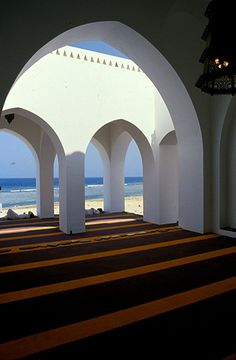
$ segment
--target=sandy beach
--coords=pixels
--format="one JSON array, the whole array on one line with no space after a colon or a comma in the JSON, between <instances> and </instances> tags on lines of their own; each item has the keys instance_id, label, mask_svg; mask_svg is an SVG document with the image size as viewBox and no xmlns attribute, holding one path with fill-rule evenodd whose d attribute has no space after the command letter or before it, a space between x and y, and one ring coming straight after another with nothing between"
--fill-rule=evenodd
<instances>
[{"instance_id":1,"label":"sandy beach","mask_svg":"<svg viewBox=\"0 0 236 360\"><path fill-rule=\"evenodd\" d=\"M140 214L138 215L143 215L143 197L141 196L136 196L132 197L126 197L125 200L125 211L131 213ZM103 199L98 199L94 200L86 200L85 203L85 209L96 208L94 209L100 208L104 209L103 203ZM24 206L12 207L12 208L15 212L19 214L28 213L28 211L32 211L36 216L36 207L35 205L32 205L28 206ZM55 202L54 207L54 215L59 214L59 204ZM0 211L0 217L2 217L6 215L8 208L3 208L1 213Z\"/></svg>"}]
</instances>

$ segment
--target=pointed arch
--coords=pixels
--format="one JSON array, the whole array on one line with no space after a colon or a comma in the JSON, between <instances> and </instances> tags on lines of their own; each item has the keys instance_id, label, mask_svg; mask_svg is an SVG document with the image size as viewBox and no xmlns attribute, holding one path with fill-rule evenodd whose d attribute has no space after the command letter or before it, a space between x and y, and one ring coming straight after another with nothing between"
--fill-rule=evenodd
<instances>
[{"instance_id":1,"label":"pointed arch","mask_svg":"<svg viewBox=\"0 0 236 360\"><path fill-rule=\"evenodd\" d=\"M91 140L97 147L103 160L104 172L104 190L105 210L120 211L124 211L124 165L126 153L132 137L134 139L139 149L143 163L144 181L143 189L144 203L144 218L148 221L157 222L157 210L156 212L157 204L155 197L156 190L155 173L155 160L152 148L150 143L142 131L129 121L125 120L113 120L96 131Z\"/></svg>"},{"instance_id":2,"label":"pointed arch","mask_svg":"<svg viewBox=\"0 0 236 360\"><path fill-rule=\"evenodd\" d=\"M203 147L201 130L195 109L183 83L176 72L160 52L144 37L128 26L116 21L104 21L91 23L76 27L63 33L52 40L39 50L24 67L21 73L25 71L36 61L46 54L61 47L75 42L87 40L98 40L103 41L116 48L136 63L139 68L149 77L160 93L167 107L173 122L178 142L179 154L179 172L180 176L179 189L179 221L181 226L187 229L200 232L204 232L205 226L204 198Z\"/></svg>"},{"instance_id":3,"label":"pointed arch","mask_svg":"<svg viewBox=\"0 0 236 360\"><path fill-rule=\"evenodd\" d=\"M51 127L47 123L47 122L35 114L23 108L8 108L3 111L2 116L8 113L14 113L15 117L9 128L8 126L6 130L14 131L17 135L23 137L34 151L36 162L36 179L37 197L36 201L37 209L37 215L42 218L52 217L54 214L54 201L53 178L53 165L56 153L58 155L59 161L63 161L65 156L63 147L57 135Z\"/></svg>"},{"instance_id":4,"label":"pointed arch","mask_svg":"<svg viewBox=\"0 0 236 360\"><path fill-rule=\"evenodd\" d=\"M13 113L22 117L37 125L38 125L38 130L42 129L49 137L53 145L58 156L58 157L62 157L66 155L65 154L63 146L58 136L54 130L49 125L46 120L42 119L41 117L34 113L28 110L23 108L18 107L16 108L7 108L2 111L2 116L5 116L6 114ZM20 127L17 128L20 129Z\"/></svg>"}]
</instances>

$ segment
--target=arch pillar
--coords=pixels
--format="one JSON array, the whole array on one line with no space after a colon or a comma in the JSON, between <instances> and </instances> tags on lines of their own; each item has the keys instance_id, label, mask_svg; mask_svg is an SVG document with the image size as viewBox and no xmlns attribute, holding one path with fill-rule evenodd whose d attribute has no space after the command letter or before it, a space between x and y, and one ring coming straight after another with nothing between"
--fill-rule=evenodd
<instances>
[{"instance_id":1,"label":"arch pillar","mask_svg":"<svg viewBox=\"0 0 236 360\"><path fill-rule=\"evenodd\" d=\"M124 212L124 167L122 163L116 164L115 161L110 160L104 172L104 210L108 212Z\"/></svg>"},{"instance_id":2,"label":"arch pillar","mask_svg":"<svg viewBox=\"0 0 236 360\"><path fill-rule=\"evenodd\" d=\"M131 140L131 137L129 133L125 131L117 125L113 127L111 132L110 151L110 165L108 174L108 178L107 197L111 212L120 212L124 211L125 205L124 177L124 168L125 158L128 147ZM119 134L117 137L117 133Z\"/></svg>"},{"instance_id":3,"label":"arch pillar","mask_svg":"<svg viewBox=\"0 0 236 360\"><path fill-rule=\"evenodd\" d=\"M37 215L41 218L49 218L54 216L54 189L53 174L53 170L55 155L55 151L52 143L48 135L44 132L41 137L41 141L39 153L39 163L37 171L36 185L37 189Z\"/></svg>"},{"instance_id":4,"label":"arch pillar","mask_svg":"<svg viewBox=\"0 0 236 360\"><path fill-rule=\"evenodd\" d=\"M110 212L120 212L124 211L124 204L125 206L124 198L125 194L124 189L124 165L127 149L132 138L128 132L120 124L120 120L116 123L110 124L99 130L94 136L92 141L100 153L103 163L104 197L104 210Z\"/></svg>"},{"instance_id":5,"label":"arch pillar","mask_svg":"<svg viewBox=\"0 0 236 360\"><path fill-rule=\"evenodd\" d=\"M106 189L107 201L106 208L109 207L111 212L120 212L124 211L124 195L125 197L124 188L124 163L121 158L117 159L118 156L113 154L113 156L111 156L110 163L110 169L106 183L106 185L108 185Z\"/></svg>"},{"instance_id":6,"label":"arch pillar","mask_svg":"<svg viewBox=\"0 0 236 360\"><path fill-rule=\"evenodd\" d=\"M60 187L59 191L60 201L60 230L67 234L72 234L85 232L85 199L84 176L84 153L76 151L70 155L68 155L62 158L59 157L59 165Z\"/></svg>"},{"instance_id":7,"label":"arch pillar","mask_svg":"<svg viewBox=\"0 0 236 360\"><path fill-rule=\"evenodd\" d=\"M174 131L169 132L161 142L159 148L158 174L159 178L159 185L160 217L160 224L170 223L174 223L178 221L178 168L178 164L177 139Z\"/></svg>"},{"instance_id":8,"label":"arch pillar","mask_svg":"<svg viewBox=\"0 0 236 360\"><path fill-rule=\"evenodd\" d=\"M159 198L158 185L157 183L158 179L157 174L156 167L152 159L147 158L145 161L143 159L143 217L144 221L150 222L156 224L160 224Z\"/></svg>"}]
</instances>

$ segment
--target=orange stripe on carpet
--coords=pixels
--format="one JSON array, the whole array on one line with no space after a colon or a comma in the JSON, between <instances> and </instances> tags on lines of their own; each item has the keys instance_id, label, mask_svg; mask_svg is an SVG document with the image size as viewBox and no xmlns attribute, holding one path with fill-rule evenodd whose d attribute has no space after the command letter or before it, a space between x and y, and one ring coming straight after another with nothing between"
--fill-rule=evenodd
<instances>
[{"instance_id":1,"label":"orange stripe on carpet","mask_svg":"<svg viewBox=\"0 0 236 360\"><path fill-rule=\"evenodd\" d=\"M23 300L45 295L53 294L66 291L78 289L84 287L95 285L107 282L112 281L118 280L149 273L167 269L192 263L206 260L222 256L231 254L236 252L236 246L233 247L194 255L159 263L148 265L131 268L130 269L117 271L99 275L92 276L84 278L46 285L17 291L13 291L8 293L4 293L0 295L0 304L4 304L10 302Z\"/></svg>"},{"instance_id":2,"label":"orange stripe on carpet","mask_svg":"<svg viewBox=\"0 0 236 360\"><path fill-rule=\"evenodd\" d=\"M94 318L58 328L36 334L8 342L0 345L0 354L2 359L7 360L17 359L53 348L62 345L77 341L87 337L96 335L138 322L188 305L217 296L236 289L236 277L232 277L227 279L203 286L190 290L129 308Z\"/></svg>"},{"instance_id":3,"label":"orange stripe on carpet","mask_svg":"<svg viewBox=\"0 0 236 360\"><path fill-rule=\"evenodd\" d=\"M145 245L141 245L127 248L100 252L90 254L80 255L63 258L54 259L50 260L45 260L34 262L15 265L2 267L0 269L0 273L3 273L30 269L63 264L100 258L138 252L154 249L172 246L189 243L197 241L201 241L215 238L220 237L220 235L214 234L207 234L209 235L204 235L175 240L165 241L164 242Z\"/></svg>"},{"instance_id":4,"label":"orange stripe on carpet","mask_svg":"<svg viewBox=\"0 0 236 360\"><path fill-rule=\"evenodd\" d=\"M4 248L4 249L13 253L32 251L38 251L48 249L53 247L51 246L69 246L67 245L74 246L83 245L84 243L91 242L97 242L98 239L100 243L101 242L106 241L117 240L121 237L131 237L129 236L136 237L146 236L168 232L174 232L182 230L181 228L177 227L170 227L163 229L156 228L149 230L135 231L127 233L118 233L114 234L112 233L104 235L100 235L92 236L84 238L74 238L70 240L65 240L61 239L58 241L52 241L48 240L48 242L40 243L35 243L27 245L28 244L17 245L9 247ZM0 256L5 254L4 253L0 253ZM118 227L115 228L118 229Z\"/></svg>"},{"instance_id":5,"label":"orange stripe on carpet","mask_svg":"<svg viewBox=\"0 0 236 360\"><path fill-rule=\"evenodd\" d=\"M33 234L29 235L15 236L3 238L0 239L1 242L9 240L18 240L30 238L34 238L50 236L63 235L63 233L61 230L60 232L50 233ZM123 228L128 228L133 226L133 224L128 224L130 225L125 224L125 225L114 226L102 227L98 227L91 229L86 229L85 233L87 232L91 232L107 230L113 230ZM145 226L154 225L152 224L147 222L143 223L144 222L136 224L134 225L138 227L141 226ZM29 227L29 229L25 231L33 231L37 229ZM8 229L11 230L7 233L14 233L14 228L12 229ZM43 230L48 228L46 227L41 227L41 228L37 230ZM164 228L160 228L161 231ZM57 227L51 227L54 228L59 228ZM24 227L27 229L28 227ZM172 227L167 227L170 228ZM5 231L7 230L2 230Z\"/></svg>"}]
</instances>

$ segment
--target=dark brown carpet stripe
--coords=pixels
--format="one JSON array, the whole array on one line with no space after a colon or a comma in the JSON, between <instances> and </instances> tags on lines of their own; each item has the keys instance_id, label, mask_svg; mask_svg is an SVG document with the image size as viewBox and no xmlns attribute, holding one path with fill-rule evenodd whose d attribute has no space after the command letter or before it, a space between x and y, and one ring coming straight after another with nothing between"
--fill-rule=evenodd
<instances>
[{"instance_id":1,"label":"dark brown carpet stripe","mask_svg":"<svg viewBox=\"0 0 236 360\"><path fill-rule=\"evenodd\" d=\"M47 358L56 358L59 356L64 357L75 358L83 354L89 357L94 355L94 349L96 349L96 356L105 359L110 359L111 353L110 349L115 349L116 358L121 358L126 354L132 354L132 358L140 358L140 354L144 354L145 359L151 359L155 356L156 359L207 360L226 360L228 355L234 353L236 348L235 339L235 333L229 328L229 323L235 323L236 319L236 312L235 308L236 298L236 292L235 290L203 300L197 302L166 313L108 331L47 350L29 357L29 359L39 360Z\"/></svg>"},{"instance_id":2,"label":"dark brown carpet stripe","mask_svg":"<svg viewBox=\"0 0 236 360\"><path fill-rule=\"evenodd\" d=\"M177 240L173 240L165 242L159 243L154 243L146 245L141 245L133 247L124 248L116 250L110 250L87 254L85 255L80 255L56 259L36 261L34 262L0 267L0 274L3 273L17 271L25 270L50 266L60 265L68 263L90 260L104 257L120 255L138 252L165 247L179 245L183 244L192 243L196 241L219 238L221 236L214 234L203 236L198 236ZM208 248L209 246L207 243L206 245Z\"/></svg>"},{"instance_id":3,"label":"dark brown carpet stripe","mask_svg":"<svg viewBox=\"0 0 236 360\"><path fill-rule=\"evenodd\" d=\"M56 229L58 229L58 224L59 226L58 220L48 221L39 220L36 222L31 219L27 219L27 221L19 223L18 224L19 220L15 220L13 224L7 224L0 226L0 241L4 241L6 237L6 239L11 240L23 238L27 233L31 231L35 233L42 233L49 228ZM86 222L86 232L95 231L99 231L112 229L112 225L119 225L122 227L122 223L125 224L123 227L136 226L141 225L156 226L148 222L143 222L142 218L130 217L125 217L116 215L114 219L112 217L106 218L107 217L101 218L93 218ZM15 233L21 233L22 235L21 237L13 236L11 235ZM99 225L99 228L96 227Z\"/></svg>"},{"instance_id":4,"label":"dark brown carpet stripe","mask_svg":"<svg viewBox=\"0 0 236 360\"><path fill-rule=\"evenodd\" d=\"M42 235L39 236L35 235L33 239L32 236L29 240L27 237L22 239L21 244L12 241L10 247L8 242L1 246L3 248L5 247L13 253L14 252L24 251L39 250L46 247L66 246L71 245L75 245L79 243L95 242L99 241L116 240L121 237L142 236L145 234L146 236L159 233L180 231L181 229L178 227L161 229L154 227L153 229L149 230L144 229L140 230L140 228L135 230L132 228L127 234L127 229L115 227L112 231L101 236L101 232L94 235L96 233L90 234L88 237L87 233L80 234L80 237L76 236L67 236L61 233L60 232L57 241L51 239L46 235ZM40 238L35 241L35 237ZM56 236L57 234L52 235ZM45 236L44 240L43 236Z\"/></svg>"},{"instance_id":5,"label":"dark brown carpet stripe","mask_svg":"<svg viewBox=\"0 0 236 360\"><path fill-rule=\"evenodd\" d=\"M124 251L105 252L96 258L97 253L92 257L88 255L81 257L75 261L66 262L66 263L50 265L42 268L23 269L19 272L7 272L0 275L1 288L0 293L22 290L22 289L62 282L91 276L100 275L106 273L118 271L158 263L177 259L181 253L181 257L191 256L195 254L199 254L209 250L209 242L206 240L200 244L194 242L190 242L187 247L186 244L178 244L178 250L175 248L177 244L166 244L170 247L168 252L167 252L163 243L159 244L162 245L156 249L139 249L139 247L128 249L128 253ZM218 241L215 241L215 244L211 244L212 249L219 249ZM224 248L228 248L226 244Z\"/></svg>"},{"instance_id":6,"label":"dark brown carpet stripe","mask_svg":"<svg viewBox=\"0 0 236 360\"><path fill-rule=\"evenodd\" d=\"M30 226L18 228L10 229L5 229L0 232L1 238L0 236L0 241L2 242L6 240L15 240L25 238L30 238L29 232L32 232L33 236L34 236L39 233L39 234L48 235L54 236L54 233L58 235L58 227L55 226L45 225L41 227L37 226ZM100 232L104 230L112 230L118 228L129 228L143 226L149 226L153 228L154 228L158 227L155 225L150 223L138 222L134 221L136 222L130 222L123 225L118 223L116 226L109 224L97 227L97 223L95 228L90 228L86 229L86 232ZM22 235L17 235L13 236L11 235L18 232L22 233L20 234ZM47 233L45 232L50 229L52 230ZM60 234L64 234L61 231Z\"/></svg>"},{"instance_id":7,"label":"dark brown carpet stripe","mask_svg":"<svg viewBox=\"0 0 236 360\"><path fill-rule=\"evenodd\" d=\"M107 252L101 253L101 256L96 257L96 253L92 256L86 255L70 261L67 258L65 263L44 266L39 268L23 269L21 271L5 272L0 275L1 288L0 292L2 293L30 288L78 279L85 277L93 276L137 267L178 259L180 254L184 257L200 254L209 250L209 245L210 241L201 241L201 244L193 243L178 245L178 249L174 248L177 246L168 244L169 248L168 253L163 245L162 247L155 249L129 249L129 252ZM219 249L219 243L216 241L211 245L212 249ZM224 248L228 248L226 244Z\"/></svg>"},{"instance_id":8,"label":"dark brown carpet stripe","mask_svg":"<svg viewBox=\"0 0 236 360\"><path fill-rule=\"evenodd\" d=\"M236 253L236 246L229 248L208 252L176 259L165 262L151 264L137 267L133 267L129 269L117 271L112 271L114 272L91 276L79 279L66 281L62 281L58 283L53 283L49 285L44 285L27 289L17 291L13 291L6 293L2 293L0 296L0 304L3 304L16 301L33 298L34 297L58 293L71 290L94 285L108 282L118 280L149 273L156 272L162 270L185 265L190 263L195 262L201 261Z\"/></svg>"},{"instance_id":9,"label":"dark brown carpet stripe","mask_svg":"<svg viewBox=\"0 0 236 360\"><path fill-rule=\"evenodd\" d=\"M6 246L10 244L15 246L22 243L25 243L25 239L30 244L36 238L40 239L41 238L48 238L57 236L64 239L69 238L74 238L72 239L78 238L78 234L67 236L60 231L55 231L55 228L50 231L47 229L39 231L34 229L30 230L31 234L28 234L28 231L21 235L15 236L7 235L9 236L0 237L1 247ZM111 229L113 234L119 231L124 232L128 229L131 231L135 231L137 229L150 229L150 231L153 229L157 229L161 232L166 231L170 228L160 228L153 224L147 223L140 222L142 223L133 223L122 225L111 226L101 227L97 227L93 229L88 229L85 233L81 233L79 236L80 239L89 235L97 236L102 235L102 236L111 235Z\"/></svg>"},{"instance_id":10,"label":"dark brown carpet stripe","mask_svg":"<svg viewBox=\"0 0 236 360\"><path fill-rule=\"evenodd\" d=\"M160 271L114 281L108 283L104 283L64 292L23 300L19 302L13 302L0 306L3 313L9 315L1 321L4 331L1 336L2 342L8 341L40 332L101 316L110 313L166 297L219 281L224 280L235 275L235 268L233 271L233 265L235 261L235 256L227 256L217 259L213 259L199 263L193 263L175 268L171 268ZM176 282L175 275L180 281ZM206 270L209 271L206 278Z\"/></svg>"},{"instance_id":11,"label":"dark brown carpet stripe","mask_svg":"<svg viewBox=\"0 0 236 360\"><path fill-rule=\"evenodd\" d=\"M115 328L124 326L183 307L209 298L236 289L236 276L228 279L207 285L157 300L109 314L104 315L100 317L69 325L19 339L0 345L0 355L6 360L19 358L61 345L111 330Z\"/></svg>"},{"instance_id":12,"label":"dark brown carpet stripe","mask_svg":"<svg viewBox=\"0 0 236 360\"><path fill-rule=\"evenodd\" d=\"M10 252L2 253L8 249L4 241L0 242L0 264L2 271L0 275L1 290L0 301L1 313L6 315L1 319L2 330L0 341L0 359L29 357L35 360L60 357L74 358L85 354L89 357L96 348L96 356L111 357L107 344L123 357L127 349L135 357L145 350L145 357L150 359L154 355L160 359L174 358L189 359L220 360L236 351L235 335L231 330L236 322L236 267L236 245L234 239L212 234L202 235L181 229L175 224L158 226L144 222L141 217L125 213L117 214L104 214L86 219L88 232L84 234L68 236L64 234L53 236L54 231L45 230L52 219L44 220L44 231L38 230L41 225L39 219L33 219L35 228L31 235L28 231L30 222L17 226L17 220L12 229L0 228L0 239L5 231L9 232L5 238L22 234L22 239L8 240L12 245L14 241L20 241L19 245L10 247ZM37 247L41 240L35 236L42 234L42 247ZM122 231L121 225L127 225ZM33 238L24 238L30 234Z\"/></svg>"},{"instance_id":13,"label":"dark brown carpet stripe","mask_svg":"<svg viewBox=\"0 0 236 360\"><path fill-rule=\"evenodd\" d=\"M140 236L123 236L116 239L120 241L114 241L114 238L109 238L108 239L85 243L75 243L67 242L68 246L52 247L46 247L38 248L37 251L32 250L22 251L23 250L17 251L15 247L11 253L3 254L1 256L1 264L2 266L22 264L29 262L40 261L51 259L56 259L78 255L83 255L93 253L98 253L104 251L123 249L136 246L153 244L158 243L172 241L173 239L178 240L184 239L190 237L197 237L199 234L187 231L182 229L177 231L157 233L151 233L146 236L145 233ZM227 238L226 242L231 246L234 245L228 240L231 238Z\"/></svg>"}]
</instances>

